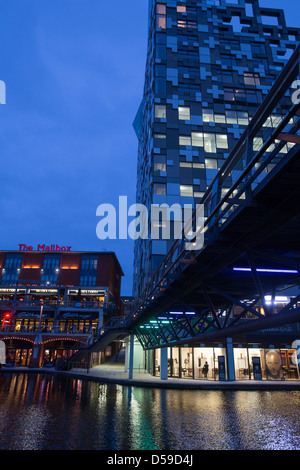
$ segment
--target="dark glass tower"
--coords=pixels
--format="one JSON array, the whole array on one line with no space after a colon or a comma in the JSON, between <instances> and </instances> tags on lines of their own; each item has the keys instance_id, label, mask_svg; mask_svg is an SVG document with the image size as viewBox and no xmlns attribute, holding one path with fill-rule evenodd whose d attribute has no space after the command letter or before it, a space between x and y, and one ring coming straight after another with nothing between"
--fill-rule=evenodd
<instances>
[{"instance_id":1,"label":"dark glass tower","mask_svg":"<svg viewBox=\"0 0 300 470\"><path fill-rule=\"evenodd\" d=\"M283 10L261 8L257 0L188 0L184 1L168 0L149 0L149 37L143 98L134 123L139 142L138 153L137 190L137 202L147 206L150 214L151 204L194 204L200 201L203 195L239 138L300 40L300 29L287 27ZM134 283L133 294L138 297L171 246L173 240L139 240L135 241L134 268ZM265 125L274 127L280 118L280 109ZM254 145L261 146L259 137Z\"/></svg>"}]
</instances>

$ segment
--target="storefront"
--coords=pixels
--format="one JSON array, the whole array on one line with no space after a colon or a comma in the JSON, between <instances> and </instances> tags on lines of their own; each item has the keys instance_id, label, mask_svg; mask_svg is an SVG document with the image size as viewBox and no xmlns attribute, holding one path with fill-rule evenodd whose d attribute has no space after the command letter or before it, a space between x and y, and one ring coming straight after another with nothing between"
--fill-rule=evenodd
<instances>
[{"instance_id":1,"label":"storefront","mask_svg":"<svg viewBox=\"0 0 300 470\"><path fill-rule=\"evenodd\" d=\"M234 348L234 354L235 372L236 380L295 380L299 379L299 368L295 349L285 348L286 349L276 348L261 348L255 347L247 348L240 346L242 347Z\"/></svg>"},{"instance_id":2,"label":"storefront","mask_svg":"<svg viewBox=\"0 0 300 470\"><path fill-rule=\"evenodd\" d=\"M296 350L290 347L282 348L259 347L254 345L234 345L233 353L235 380L299 380L300 376ZM180 347L168 348L168 377L187 379L204 380L228 380L227 359L227 352L225 347L219 345L208 347ZM146 351L145 362L147 371L154 376L159 377L161 372L161 350L157 349L152 351Z\"/></svg>"},{"instance_id":3,"label":"storefront","mask_svg":"<svg viewBox=\"0 0 300 470\"><path fill-rule=\"evenodd\" d=\"M224 380L227 378L226 355L226 349L222 347L203 347L191 348L187 347L175 348L168 348L168 377L180 378L218 380ZM156 376L160 376L160 350L155 350L153 355L152 374Z\"/></svg>"}]
</instances>

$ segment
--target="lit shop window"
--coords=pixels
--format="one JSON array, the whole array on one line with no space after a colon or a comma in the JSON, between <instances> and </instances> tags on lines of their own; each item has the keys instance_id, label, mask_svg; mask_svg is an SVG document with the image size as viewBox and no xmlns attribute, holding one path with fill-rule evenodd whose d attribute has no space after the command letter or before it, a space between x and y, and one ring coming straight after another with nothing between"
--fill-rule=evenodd
<instances>
[{"instance_id":1,"label":"lit shop window","mask_svg":"<svg viewBox=\"0 0 300 470\"><path fill-rule=\"evenodd\" d=\"M154 183L154 195L166 195L166 184L160 183Z\"/></svg>"},{"instance_id":2,"label":"lit shop window","mask_svg":"<svg viewBox=\"0 0 300 470\"><path fill-rule=\"evenodd\" d=\"M155 118L166 118L166 106L164 105L155 105Z\"/></svg>"},{"instance_id":3,"label":"lit shop window","mask_svg":"<svg viewBox=\"0 0 300 470\"><path fill-rule=\"evenodd\" d=\"M164 4L157 4L157 28L165 29L166 27L166 5Z\"/></svg>"},{"instance_id":4,"label":"lit shop window","mask_svg":"<svg viewBox=\"0 0 300 470\"><path fill-rule=\"evenodd\" d=\"M186 197L193 197L193 186L191 185L180 185L180 195Z\"/></svg>"},{"instance_id":5,"label":"lit shop window","mask_svg":"<svg viewBox=\"0 0 300 470\"><path fill-rule=\"evenodd\" d=\"M244 83L247 85L260 85L260 79L258 74L256 73L251 73L245 72L244 75Z\"/></svg>"},{"instance_id":6,"label":"lit shop window","mask_svg":"<svg viewBox=\"0 0 300 470\"><path fill-rule=\"evenodd\" d=\"M180 107L178 108L179 120L190 120L190 108L188 107Z\"/></svg>"}]
</instances>

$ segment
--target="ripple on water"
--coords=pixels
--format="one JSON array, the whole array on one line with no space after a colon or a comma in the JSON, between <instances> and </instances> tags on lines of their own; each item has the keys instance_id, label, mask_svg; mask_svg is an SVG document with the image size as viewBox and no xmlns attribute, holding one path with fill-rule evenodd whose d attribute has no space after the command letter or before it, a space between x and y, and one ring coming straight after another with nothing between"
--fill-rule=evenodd
<instances>
[{"instance_id":1,"label":"ripple on water","mask_svg":"<svg viewBox=\"0 0 300 470\"><path fill-rule=\"evenodd\" d=\"M32 450L45 449L92 450L96 449L129 450L292 450L300 450L300 422L299 418L300 392L264 392L258 391L236 392L182 390L164 390L101 384L69 378L38 374L1 374L0 379L0 449L13 449Z\"/></svg>"}]
</instances>

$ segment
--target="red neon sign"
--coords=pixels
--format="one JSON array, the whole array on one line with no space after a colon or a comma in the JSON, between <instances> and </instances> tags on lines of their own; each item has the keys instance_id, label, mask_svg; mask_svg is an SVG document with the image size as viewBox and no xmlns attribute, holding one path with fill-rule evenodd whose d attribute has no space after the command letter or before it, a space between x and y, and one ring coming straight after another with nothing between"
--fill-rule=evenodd
<instances>
[{"instance_id":1,"label":"red neon sign","mask_svg":"<svg viewBox=\"0 0 300 470\"><path fill-rule=\"evenodd\" d=\"M47 245L43 244L44 245L38 244L37 249L35 251L50 252L70 252L71 250L71 246L60 246L56 244ZM33 246L28 246L25 244L19 244L19 251L34 251L32 247Z\"/></svg>"}]
</instances>

